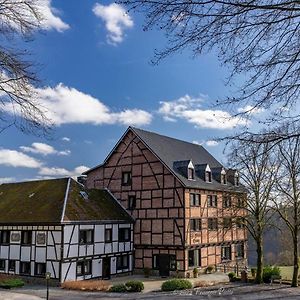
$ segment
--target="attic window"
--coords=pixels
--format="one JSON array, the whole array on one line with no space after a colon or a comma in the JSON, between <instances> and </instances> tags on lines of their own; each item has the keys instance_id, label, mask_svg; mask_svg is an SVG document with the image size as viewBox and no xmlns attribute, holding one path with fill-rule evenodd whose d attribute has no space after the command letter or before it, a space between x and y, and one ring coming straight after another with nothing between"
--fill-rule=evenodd
<instances>
[{"instance_id":1,"label":"attic window","mask_svg":"<svg viewBox=\"0 0 300 300\"><path fill-rule=\"evenodd\" d=\"M205 181L208 182L212 182L212 176L211 171L205 171Z\"/></svg>"},{"instance_id":2,"label":"attic window","mask_svg":"<svg viewBox=\"0 0 300 300\"><path fill-rule=\"evenodd\" d=\"M239 174L237 173L235 173L234 180L234 184L235 186L239 186Z\"/></svg>"},{"instance_id":3,"label":"attic window","mask_svg":"<svg viewBox=\"0 0 300 300\"><path fill-rule=\"evenodd\" d=\"M88 200L89 199L88 195L85 191L81 191L79 192L82 197L84 200Z\"/></svg>"},{"instance_id":4,"label":"attic window","mask_svg":"<svg viewBox=\"0 0 300 300\"><path fill-rule=\"evenodd\" d=\"M223 169L221 172L221 184L227 184L227 178L226 171Z\"/></svg>"},{"instance_id":5,"label":"attic window","mask_svg":"<svg viewBox=\"0 0 300 300\"><path fill-rule=\"evenodd\" d=\"M187 172L188 178L190 180L194 180L195 176L195 172L193 164L191 160L190 159L188 166L187 165L188 170L188 174Z\"/></svg>"},{"instance_id":6,"label":"attic window","mask_svg":"<svg viewBox=\"0 0 300 300\"><path fill-rule=\"evenodd\" d=\"M195 177L195 173L194 168L188 168L188 179L193 180Z\"/></svg>"}]
</instances>

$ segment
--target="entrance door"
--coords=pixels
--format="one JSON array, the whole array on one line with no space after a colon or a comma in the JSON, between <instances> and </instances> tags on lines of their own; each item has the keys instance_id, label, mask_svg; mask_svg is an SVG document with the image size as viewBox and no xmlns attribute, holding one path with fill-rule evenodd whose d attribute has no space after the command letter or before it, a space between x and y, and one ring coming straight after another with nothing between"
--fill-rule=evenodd
<instances>
[{"instance_id":1,"label":"entrance door","mask_svg":"<svg viewBox=\"0 0 300 300\"><path fill-rule=\"evenodd\" d=\"M110 257L106 257L102 259L102 278L105 279L110 279L110 272L111 274L110 265Z\"/></svg>"},{"instance_id":2,"label":"entrance door","mask_svg":"<svg viewBox=\"0 0 300 300\"><path fill-rule=\"evenodd\" d=\"M159 275L163 277L166 277L170 275L170 256L167 254L160 254L159 257L158 261L159 267Z\"/></svg>"}]
</instances>

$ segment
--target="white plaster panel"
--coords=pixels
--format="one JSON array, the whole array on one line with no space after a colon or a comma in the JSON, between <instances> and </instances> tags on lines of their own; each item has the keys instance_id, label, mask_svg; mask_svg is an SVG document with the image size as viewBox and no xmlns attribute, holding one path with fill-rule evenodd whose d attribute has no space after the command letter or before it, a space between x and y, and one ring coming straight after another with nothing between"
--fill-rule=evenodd
<instances>
[{"instance_id":1,"label":"white plaster panel","mask_svg":"<svg viewBox=\"0 0 300 300\"><path fill-rule=\"evenodd\" d=\"M36 247L36 256L35 261L38 262L46 262L46 247Z\"/></svg>"},{"instance_id":2,"label":"white plaster panel","mask_svg":"<svg viewBox=\"0 0 300 300\"><path fill-rule=\"evenodd\" d=\"M29 247L22 247L21 250L21 261L30 261L30 256L31 248Z\"/></svg>"},{"instance_id":3,"label":"white plaster panel","mask_svg":"<svg viewBox=\"0 0 300 300\"><path fill-rule=\"evenodd\" d=\"M104 242L104 225L97 225L95 226L94 241L97 242Z\"/></svg>"},{"instance_id":4,"label":"white plaster panel","mask_svg":"<svg viewBox=\"0 0 300 300\"><path fill-rule=\"evenodd\" d=\"M10 259L15 259L13 260L19 259L20 255L20 245L11 245L10 248L10 255L9 253Z\"/></svg>"}]
</instances>

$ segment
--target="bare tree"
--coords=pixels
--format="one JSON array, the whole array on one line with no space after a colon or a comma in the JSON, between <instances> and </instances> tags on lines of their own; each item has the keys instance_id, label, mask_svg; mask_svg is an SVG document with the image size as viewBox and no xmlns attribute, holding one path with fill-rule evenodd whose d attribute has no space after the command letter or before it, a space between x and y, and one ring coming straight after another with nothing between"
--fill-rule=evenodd
<instances>
[{"instance_id":1,"label":"bare tree","mask_svg":"<svg viewBox=\"0 0 300 300\"><path fill-rule=\"evenodd\" d=\"M272 214L269 207L275 182L276 174L276 168L273 167L274 159L269 150L269 144L241 143L241 142L233 145L229 156L230 164L234 167L239 170L240 178L242 183L248 191L248 195L246 204L244 208L246 211L246 215L243 221L244 224L255 241L257 256L257 262L256 283L262 283L263 281L263 237L266 230L271 224Z\"/></svg>"},{"instance_id":2,"label":"bare tree","mask_svg":"<svg viewBox=\"0 0 300 300\"><path fill-rule=\"evenodd\" d=\"M0 102L0 133L10 126L15 126L22 131L26 133L33 133L39 135L48 135L52 124L46 115L46 108L42 107L38 101L35 86L38 82L34 69L34 64L29 60L30 56L28 50L24 49L22 51L20 44L20 40L27 40L31 37L33 32L39 28L41 23L42 17L40 13L40 5L38 1L34 0L0 0Z\"/></svg>"},{"instance_id":3,"label":"bare tree","mask_svg":"<svg viewBox=\"0 0 300 300\"><path fill-rule=\"evenodd\" d=\"M274 201L276 212L278 212L280 216L287 226L292 236L293 258L293 264L294 266L293 271L292 286L294 287L298 286L299 262L299 242L300 220L300 136L287 140L277 145L278 151L278 164L279 170L276 182L276 190L278 194L276 201Z\"/></svg>"},{"instance_id":4,"label":"bare tree","mask_svg":"<svg viewBox=\"0 0 300 300\"><path fill-rule=\"evenodd\" d=\"M221 63L230 67L231 73L227 82L234 85L234 79L241 74L247 79L237 90L236 96L221 100L221 104L227 104L236 115L251 116L254 111L260 109L266 109L272 112L267 119L261 121L269 125L278 120L299 122L299 114L292 110L298 103L300 88L300 5L299 1L271 0L247 0L243 1L217 0L201 0L197 1L189 0L121 0L129 9L142 12L146 15L145 30L156 27L166 32L168 40L167 45L164 49L156 51L154 63L176 52L189 48L195 56L212 50L216 50ZM236 110L240 107L246 107L245 111L240 113ZM251 139L253 133L249 132L244 138Z\"/></svg>"}]
</instances>

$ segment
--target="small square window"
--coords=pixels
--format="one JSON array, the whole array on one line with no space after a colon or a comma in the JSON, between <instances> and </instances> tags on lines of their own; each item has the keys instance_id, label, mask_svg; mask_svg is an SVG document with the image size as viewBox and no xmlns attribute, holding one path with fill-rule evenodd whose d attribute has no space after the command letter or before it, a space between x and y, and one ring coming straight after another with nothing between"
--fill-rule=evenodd
<instances>
[{"instance_id":1,"label":"small square window","mask_svg":"<svg viewBox=\"0 0 300 300\"><path fill-rule=\"evenodd\" d=\"M190 193L190 206L200 206L200 194Z\"/></svg>"},{"instance_id":2,"label":"small square window","mask_svg":"<svg viewBox=\"0 0 300 300\"><path fill-rule=\"evenodd\" d=\"M129 209L131 210L136 208L136 196L134 195L129 195L128 198L128 209Z\"/></svg>"},{"instance_id":3,"label":"small square window","mask_svg":"<svg viewBox=\"0 0 300 300\"><path fill-rule=\"evenodd\" d=\"M240 229L245 227L245 219L241 217L237 217L239 218L236 218L236 226L239 230Z\"/></svg>"},{"instance_id":4,"label":"small square window","mask_svg":"<svg viewBox=\"0 0 300 300\"><path fill-rule=\"evenodd\" d=\"M232 219L230 218L223 218L223 228L231 228L232 226Z\"/></svg>"},{"instance_id":5,"label":"small square window","mask_svg":"<svg viewBox=\"0 0 300 300\"><path fill-rule=\"evenodd\" d=\"M82 244L92 244L94 241L94 230L80 230L79 235L79 243Z\"/></svg>"},{"instance_id":6,"label":"small square window","mask_svg":"<svg viewBox=\"0 0 300 300\"><path fill-rule=\"evenodd\" d=\"M106 230L105 228L105 242L108 243L112 242L112 230L111 228L107 228Z\"/></svg>"},{"instance_id":7,"label":"small square window","mask_svg":"<svg viewBox=\"0 0 300 300\"><path fill-rule=\"evenodd\" d=\"M217 230L218 228L218 219L216 218L208 218L208 229L211 230Z\"/></svg>"},{"instance_id":8,"label":"small square window","mask_svg":"<svg viewBox=\"0 0 300 300\"><path fill-rule=\"evenodd\" d=\"M208 207L217 207L217 195L207 195L207 199Z\"/></svg>"},{"instance_id":9,"label":"small square window","mask_svg":"<svg viewBox=\"0 0 300 300\"><path fill-rule=\"evenodd\" d=\"M201 254L199 250L198 249L196 250L189 250L188 253L188 263L189 267L197 267L201 266Z\"/></svg>"},{"instance_id":10,"label":"small square window","mask_svg":"<svg viewBox=\"0 0 300 300\"><path fill-rule=\"evenodd\" d=\"M117 269L120 270L124 269L128 269L129 265L129 256L127 255L121 255L123 256L118 256L117 259Z\"/></svg>"},{"instance_id":11,"label":"small square window","mask_svg":"<svg viewBox=\"0 0 300 300\"><path fill-rule=\"evenodd\" d=\"M221 251L221 257L222 261L232 260L231 259L231 245L227 246L222 246Z\"/></svg>"},{"instance_id":12,"label":"small square window","mask_svg":"<svg viewBox=\"0 0 300 300\"><path fill-rule=\"evenodd\" d=\"M190 224L191 231L197 231L201 230L201 219L192 219L190 220L191 224L190 222L191 226Z\"/></svg>"},{"instance_id":13,"label":"small square window","mask_svg":"<svg viewBox=\"0 0 300 300\"><path fill-rule=\"evenodd\" d=\"M236 244L236 257L239 258L244 258L244 243L240 243Z\"/></svg>"},{"instance_id":14,"label":"small square window","mask_svg":"<svg viewBox=\"0 0 300 300\"><path fill-rule=\"evenodd\" d=\"M90 260L84 260L86 261L81 261L77 262L76 269L76 275L79 276L89 275L92 274L92 261Z\"/></svg>"},{"instance_id":15,"label":"small square window","mask_svg":"<svg viewBox=\"0 0 300 300\"><path fill-rule=\"evenodd\" d=\"M29 262L20 262L20 274L29 275L31 275L31 263Z\"/></svg>"},{"instance_id":16,"label":"small square window","mask_svg":"<svg viewBox=\"0 0 300 300\"><path fill-rule=\"evenodd\" d=\"M35 275L38 276L45 276L46 272L46 263L35 263Z\"/></svg>"},{"instance_id":17,"label":"small square window","mask_svg":"<svg viewBox=\"0 0 300 300\"><path fill-rule=\"evenodd\" d=\"M231 207L232 202L231 201L231 197L229 196L223 196L223 206L224 208L228 208Z\"/></svg>"},{"instance_id":18,"label":"small square window","mask_svg":"<svg viewBox=\"0 0 300 300\"><path fill-rule=\"evenodd\" d=\"M131 172L122 172L122 185L131 185L132 180L132 176Z\"/></svg>"},{"instance_id":19,"label":"small square window","mask_svg":"<svg viewBox=\"0 0 300 300\"><path fill-rule=\"evenodd\" d=\"M130 228L119 228L118 234L119 238L119 242L125 242L130 241Z\"/></svg>"}]
</instances>

